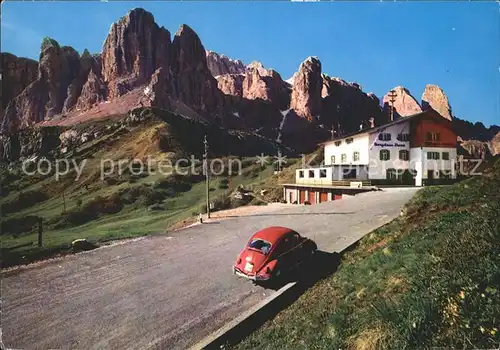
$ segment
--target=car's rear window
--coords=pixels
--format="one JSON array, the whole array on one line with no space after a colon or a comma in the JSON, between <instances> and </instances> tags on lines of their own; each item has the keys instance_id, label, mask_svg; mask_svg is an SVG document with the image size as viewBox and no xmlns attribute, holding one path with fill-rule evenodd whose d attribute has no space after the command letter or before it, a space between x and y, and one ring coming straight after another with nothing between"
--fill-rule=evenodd
<instances>
[{"instance_id":1,"label":"car's rear window","mask_svg":"<svg viewBox=\"0 0 500 350\"><path fill-rule=\"evenodd\" d=\"M271 243L270 243L267 241L257 238L251 240L248 246L253 249L261 251L264 254L268 254L271 249Z\"/></svg>"}]
</instances>

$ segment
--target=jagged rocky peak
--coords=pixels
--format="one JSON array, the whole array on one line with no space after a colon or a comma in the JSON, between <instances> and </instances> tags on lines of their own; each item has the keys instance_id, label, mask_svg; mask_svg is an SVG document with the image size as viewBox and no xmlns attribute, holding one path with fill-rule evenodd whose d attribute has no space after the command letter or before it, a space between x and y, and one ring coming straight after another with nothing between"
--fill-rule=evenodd
<instances>
[{"instance_id":1,"label":"jagged rocky peak","mask_svg":"<svg viewBox=\"0 0 500 350\"><path fill-rule=\"evenodd\" d=\"M197 34L188 25L183 24L176 33L172 42L172 59L170 63L170 73L172 76L171 92L173 97L179 100L200 112L210 112L214 118L217 114L221 113L222 103L222 96L217 86L217 82L208 68L206 58L206 52Z\"/></svg>"},{"instance_id":2,"label":"jagged rocky peak","mask_svg":"<svg viewBox=\"0 0 500 350\"><path fill-rule=\"evenodd\" d=\"M261 62L257 61L252 61L251 63L247 65L246 69L249 71L257 71L261 76L265 76L269 75L269 70L265 68L263 64Z\"/></svg>"},{"instance_id":3,"label":"jagged rocky peak","mask_svg":"<svg viewBox=\"0 0 500 350\"><path fill-rule=\"evenodd\" d=\"M243 84L243 97L250 100L260 99L265 101L269 101L275 104L278 109L287 109L290 101L290 90L287 84L282 79L279 73L272 69L267 69L259 62L255 61L248 65Z\"/></svg>"},{"instance_id":4,"label":"jagged rocky peak","mask_svg":"<svg viewBox=\"0 0 500 350\"><path fill-rule=\"evenodd\" d=\"M2 131L8 132L48 119L61 112L67 95L67 89L73 77L71 69L71 65L79 60L79 56L77 52L70 47L61 47L56 40L49 38L44 38L41 45L40 60L38 67L38 77L8 104L2 124Z\"/></svg>"},{"instance_id":5,"label":"jagged rocky peak","mask_svg":"<svg viewBox=\"0 0 500 350\"><path fill-rule=\"evenodd\" d=\"M427 110L429 107L435 110L442 116L447 119L452 120L452 111L447 96L441 88L437 85L431 84L426 85L426 86L422 96L422 106L423 110Z\"/></svg>"},{"instance_id":6,"label":"jagged rocky peak","mask_svg":"<svg viewBox=\"0 0 500 350\"><path fill-rule=\"evenodd\" d=\"M2 109L6 109L9 102L18 95L31 83L38 77L38 62L34 60L26 58L18 57L12 54L0 52L2 79Z\"/></svg>"},{"instance_id":7,"label":"jagged rocky peak","mask_svg":"<svg viewBox=\"0 0 500 350\"><path fill-rule=\"evenodd\" d=\"M40 61L37 65L37 78L8 103L2 123L2 130L6 132L26 127L41 121L50 119L59 114L67 112L78 104L82 107L87 104L81 101L82 90L88 79L90 70L98 81L101 69L99 61L86 50L81 56L76 50L69 46L60 46L56 40L47 37L43 39L40 49Z\"/></svg>"},{"instance_id":8,"label":"jagged rocky peak","mask_svg":"<svg viewBox=\"0 0 500 350\"><path fill-rule=\"evenodd\" d=\"M111 26L110 31L103 45L102 58L102 72L103 80L109 87L109 97L111 98L119 96L139 86L147 83L154 72L160 67L168 68L169 62L171 41L169 31L157 25L152 14L140 8L132 10L125 16Z\"/></svg>"},{"instance_id":9,"label":"jagged rocky peak","mask_svg":"<svg viewBox=\"0 0 500 350\"><path fill-rule=\"evenodd\" d=\"M80 109L85 108L90 108L93 104L101 101L105 99L105 93L106 89L104 88L100 78L101 74L101 67L100 63L86 48L79 59L80 60L71 60L70 64L70 70L72 73L72 80L67 90L67 96L63 108L63 113L68 112L75 107ZM97 82L100 86L99 91L94 90L95 85ZM99 98L96 98L95 94L100 94Z\"/></svg>"},{"instance_id":10,"label":"jagged rocky peak","mask_svg":"<svg viewBox=\"0 0 500 350\"><path fill-rule=\"evenodd\" d=\"M244 63L240 60L234 60L222 54L219 54L214 51L206 50L206 55L207 65L210 71L215 78L220 75L229 74L244 74L246 70Z\"/></svg>"},{"instance_id":11,"label":"jagged rocky peak","mask_svg":"<svg viewBox=\"0 0 500 350\"><path fill-rule=\"evenodd\" d=\"M321 100L323 81L321 70L321 63L317 57L308 57L305 61L301 63L299 70L295 73L292 90L290 108L294 110L299 116L310 120L319 115L321 110Z\"/></svg>"},{"instance_id":12,"label":"jagged rocky peak","mask_svg":"<svg viewBox=\"0 0 500 350\"><path fill-rule=\"evenodd\" d=\"M390 115L391 104L394 108L394 119L407 116L422 112L422 108L417 101L411 94L409 90L402 86L397 86L387 93L383 98L383 106L385 115ZM390 102L392 98L395 102ZM391 97L392 94L395 97Z\"/></svg>"}]
</instances>

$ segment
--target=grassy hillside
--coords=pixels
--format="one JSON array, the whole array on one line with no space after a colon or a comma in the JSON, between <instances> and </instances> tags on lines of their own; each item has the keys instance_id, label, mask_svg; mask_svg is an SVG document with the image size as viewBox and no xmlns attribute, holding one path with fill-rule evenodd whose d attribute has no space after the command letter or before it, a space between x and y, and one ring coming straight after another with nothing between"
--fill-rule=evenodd
<instances>
[{"instance_id":1,"label":"grassy hillside","mask_svg":"<svg viewBox=\"0 0 500 350\"><path fill-rule=\"evenodd\" d=\"M320 281L293 304L239 344L236 348L283 349L375 349L384 348L405 349L438 347L453 348L498 348L500 342L500 162L498 160L492 170L483 176L469 179L448 187L431 187L422 189L405 208L401 217L366 236L356 249L343 255L339 269L334 274Z\"/></svg>"},{"instance_id":2,"label":"grassy hillside","mask_svg":"<svg viewBox=\"0 0 500 350\"><path fill-rule=\"evenodd\" d=\"M262 153L275 154L277 145L256 135L234 132L200 123L155 109L146 119L134 124L129 124L114 120L77 126L73 129L79 132L99 132L99 137L79 145L75 150L63 155L68 159L75 160L77 164L86 161L82 174L77 181L74 166L57 180L52 172L47 175L25 175L18 164L9 169L2 167L0 176L2 195L0 200L1 218L1 232L0 239L3 267L24 263L61 253L71 252L70 243L75 239L84 238L94 242L100 242L164 232L170 227L205 211L205 183L199 163L192 169L188 165L180 169L188 175L159 173L157 162L152 162L151 169L140 174L134 174L134 167L123 166L123 172L118 174L118 160L146 159L175 161L181 158L189 159L191 155L201 160L203 149L203 136L207 133L210 143L210 158L221 158L225 171L220 175L211 177L210 194L216 210L247 204L243 201L231 200L229 194L239 186L258 186L273 174L272 164L262 167L256 163L256 155ZM105 158L116 162L114 173L101 178L101 162ZM40 249L37 245L37 225L39 218L43 219L44 243ZM241 174L234 165L233 174L229 174L229 160L241 160ZM111 171L109 161L103 169ZM51 167L56 164L52 158Z\"/></svg>"}]
</instances>

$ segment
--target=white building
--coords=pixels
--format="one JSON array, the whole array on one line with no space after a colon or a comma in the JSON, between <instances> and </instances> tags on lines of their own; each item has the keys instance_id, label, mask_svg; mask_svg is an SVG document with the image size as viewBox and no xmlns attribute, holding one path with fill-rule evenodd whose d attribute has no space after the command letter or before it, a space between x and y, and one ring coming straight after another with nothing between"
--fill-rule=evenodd
<instances>
[{"instance_id":1,"label":"white building","mask_svg":"<svg viewBox=\"0 0 500 350\"><path fill-rule=\"evenodd\" d=\"M457 138L450 121L442 117L432 109L421 113L402 118L382 126L362 130L324 143L324 161L322 166L297 169L295 184L284 184L285 201L301 203L307 201L314 203L334 199L336 194L346 193L347 188L357 188L370 185L394 184L422 186L427 183L445 182L456 178L455 166L457 157L456 142Z\"/></svg>"}]
</instances>

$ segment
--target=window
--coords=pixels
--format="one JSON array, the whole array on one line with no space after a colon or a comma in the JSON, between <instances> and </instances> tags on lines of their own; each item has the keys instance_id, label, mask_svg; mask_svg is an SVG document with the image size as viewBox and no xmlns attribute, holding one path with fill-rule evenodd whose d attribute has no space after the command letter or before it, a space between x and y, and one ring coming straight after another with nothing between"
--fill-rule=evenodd
<instances>
[{"instance_id":1,"label":"window","mask_svg":"<svg viewBox=\"0 0 500 350\"><path fill-rule=\"evenodd\" d=\"M342 155L341 153L341 163L345 163L347 160L347 156L344 152Z\"/></svg>"},{"instance_id":2,"label":"window","mask_svg":"<svg viewBox=\"0 0 500 350\"><path fill-rule=\"evenodd\" d=\"M399 159L401 160L408 161L409 159L409 151L407 150L400 150L399 153Z\"/></svg>"},{"instance_id":3,"label":"window","mask_svg":"<svg viewBox=\"0 0 500 350\"><path fill-rule=\"evenodd\" d=\"M320 178L326 178L327 176L327 170L325 169L320 169Z\"/></svg>"},{"instance_id":4,"label":"window","mask_svg":"<svg viewBox=\"0 0 500 350\"><path fill-rule=\"evenodd\" d=\"M271 243L270 243L267 241L258 238L255 238L249 243L248 247L254 250L260 251L261 252L265 255L268 254L271 249Z\"/></svg>"},{"instance_id":5,"label":"window","mask_svg":"<svg viewBox=\"0 0 500 350\"><path fill-rule=\"evenodd\" d=\"M359 161L360 157L360 153L356 151L353 153L353 161Z\"/></svg>"},{"instance_id":6,"label":"window","mask_svg":"<svg viewBox=\"0 0 500 350\"><path fill-rule=\"evenodd\" d=\"M343 172L344 173L343 178L346 179L356 179L357 177L357 170L355 169L344 169Z\"/></svg>"},{"instance_id":7,"label":"window","mask_svg":"<svg viewBox=\"0 0 500 350\"><path fill-rule=\"evenodd\" d=\"M309 178L314 178L315 177L314 170L309 170Z\"/></svg>"},{"instance_id":8,"label":"window","mask_svg":"<svg viewBox=\"0 0 500 350\"><path fill-rule=\"evenodd\" d=\"M437 132L427 132L426 136L426 140L429 141L439 141L440 139L440 134Z\"/></svg>"},{"instance_id":9,"label":"window","mask_svg":"<svg viewBox=\"0 0 500 350\"><path fill-rule=\"evenodd\" d=\"M386 178L389 180L400 180L402 179L403 171L400 169L387 169L386 174Z\"/></svg>"},{"instance_id":10,"label":"window","mask_svg":"<svg viewBox=\"0 0 500 350\"><path fill-rule=\"evenodd\" d=\"M398 133L397 139L398 141L402 141L404 142L409 141L410 137L409 138L409 133L400 133L399 135Z\"/></svg>"},{"instance_id":11,"label":"window","mask_svg":"<svg viewBox=\"0 0 500 350\"><path fill-rule=\"evenodd\" d=\"M381 133L378 135L378 139L381 141L391 141L391 134L389 133Z\"/></svg>"},{"instance_id":12,"label":"window","mask_svg":"<svg viewBox=\"0 0 500 350\"><path fill-rule=\"evenodd\" d=\"M440 159L440 153L438 152L427 152L427 159L438 160Z\"/></svg>"},{"instance_id":13,"label":"window","mask_svg":"<svg viewBox=\"0 0 500 350\"><path fill-rule=\"evenodd\" d=\"M333 156L335 155L331 156L331 164L335 164L335 156Z\"/></svg>"},{"instance_id":14,"label":"window","mask_svg":"<svg viewBox=\"0 0 500 350\"><path fill-rule=\"evenodd\" d=\"M335 146L340 146L341 145L341 141L337 141L333 144L335 144Z\"/></svg>"},{"instance_id":15,"label":"window","mask_svg":"<svg viewBox=\"0 0 500 350\"><path fill-rule=\"evenodd\" d=\"M304 172L305 171L301 170L299 172L299 178L303 178L304 176Z\"/></svg>"},{"instance_id":16,"label":"window","mask_svg":"<svg viewBox=\"0 0 500 350\"><path fill-rule=\"evenodd\" d=\"M449 152L442 152L442 159L445 160L449 160Z\"/></svg>"},{"instance_id":17,"label":"window","mask_svg":"<svg viewBox=\"0 0 500 350\"><path fill-rule=\"evenodd\" d=\"M381 150L380 151L380 160L381 160L385 161L390 159L390 151L388 150L383 150L385 149Z\"/></svg>"},{"instance_id":18,"label":"window","mask_svg":"<svg viewBox=\"0 0 500 350\"><path fill-rule=\"evenodd\" d=\"M346 144L349 144L353 142L353 138L348 138L345 140Z\"/></svg>"}]
</instances>

